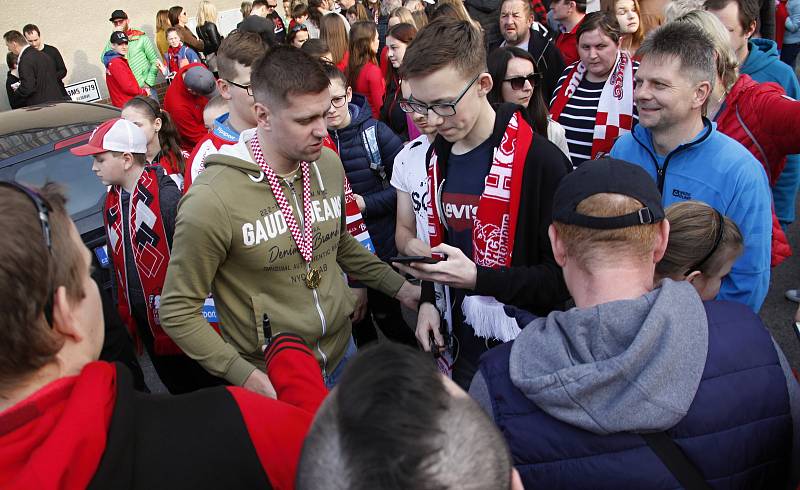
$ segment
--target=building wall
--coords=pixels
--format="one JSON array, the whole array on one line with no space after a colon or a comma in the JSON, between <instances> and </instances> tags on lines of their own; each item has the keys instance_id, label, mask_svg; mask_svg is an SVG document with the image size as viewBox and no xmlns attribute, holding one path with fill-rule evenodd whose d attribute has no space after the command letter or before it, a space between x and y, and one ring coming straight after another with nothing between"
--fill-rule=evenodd
<instances>
[{"instance_id":1,"label":"building wall","mask_svg":"<svg viewBox=\"0 0 800 490\"><path fill-rule=\"evenodd\" d=\"M103 98L108 97L105 81L105 70L100 59L102 50L114 28L108 20L113 9L121 8L128 14L131 27L145 32L153 39L156 11L166 9L175 4L167 4L154 0L139 0L117 3L92 0L78 4L53 0L40 0L36 2L14 2L3 0L0 18L0 34L13 29L21 31L24 24L33 23L39 27L44 42L58 48L64 59L68 71L65 84L96 78ZM242 0L213 0L223 22L217 24L224 35L242 18L238 11ZM8 67L5 62L6 49L2 49L0 59L0 81L4 88ZM182 4L193 21L199 1L193 0ZM0 110L9 110L9 105L4 89L0 99Z\"/></svg>"}]
</instances>

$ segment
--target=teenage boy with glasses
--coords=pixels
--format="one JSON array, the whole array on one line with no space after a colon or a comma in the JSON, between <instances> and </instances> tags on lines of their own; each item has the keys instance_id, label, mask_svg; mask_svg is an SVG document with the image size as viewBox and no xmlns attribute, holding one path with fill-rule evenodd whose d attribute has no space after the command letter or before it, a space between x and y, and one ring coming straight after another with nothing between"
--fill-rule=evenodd
<instances>
[{"instance_id":1,"label":"teenage boy with glasses","mask_svg":"<svg viewBox=\"0 0 800 490\"><path fill-rule=\"evenodd\" d=\"M365 97L352 92L343 73L333 65L327 64L323 66L330 81L331 107L325 116L329 135L342 161L347 178L351 184L358 207L363 216L378 256L384 261L398 254L394 239L396 223L396 191L390 184L395 157L403 147L401 139L385 124L374 119ZM353 319L354 340L359 347L378 338L372 322L373 315L377 325L388 339L416 346L414 333L404 322L398 302L376 291L357 284L352 290L358 299Z\"/></svg>"},{"instance_id":2,"label":"teenage boy with glasses","mask_svg":"<svg viewBox=\"0 0 800 490\"><path fill-rule=\"evenodd\" d=\"M400 106L405 110L427 114L429 125L436 127L438 135L427 154L430 200L428 211L432 252L446 255L446 260L436 264L414 263L401 269L425 281L417 329L417 338L425 350L431 349L431 336L439 349L444 347L439 314L434 305L434 282L449 286L452 301L443 313L460 347L452 378L462 386L468 386L475 371L479 356L496 342L512 340L519 332L514 319L505 314L505 305L517 306L544 315L563 304L568 296L560 269L554 260L547 233L551 218L552 197L556 187L567 171L568 163L559 149L543 137L534 133L521 115L519 105L503 104L494 109L487 99L493 83L486 70L486 56L481 32L468 22L441 18L422 29L406 53L401 71L402 78L408 82L412 96Z\"/></svg>"}]
</instances>

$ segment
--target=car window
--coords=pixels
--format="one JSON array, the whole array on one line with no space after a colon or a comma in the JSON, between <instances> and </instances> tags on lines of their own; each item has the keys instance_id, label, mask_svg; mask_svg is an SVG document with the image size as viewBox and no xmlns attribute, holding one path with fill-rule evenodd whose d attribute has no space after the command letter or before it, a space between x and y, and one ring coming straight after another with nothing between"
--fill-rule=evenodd
<instances>
[{"instance_id":1,"label":"car window","mask_svg":"<svg viewBox=\"0 0 800 490\"><path fill-rule=\"evenodd\" d=\"M25 184L40 187L49 182L55 182L60 184L65 188L67 196L67 210L74 219L89 212L101 210L102 201L106 193L106 188L91 169L92 165L92 157L77 157L70 153L68 149L63 149L21 162L14 166L14 172L13 180Z\"/></svg>"}]
</instances>

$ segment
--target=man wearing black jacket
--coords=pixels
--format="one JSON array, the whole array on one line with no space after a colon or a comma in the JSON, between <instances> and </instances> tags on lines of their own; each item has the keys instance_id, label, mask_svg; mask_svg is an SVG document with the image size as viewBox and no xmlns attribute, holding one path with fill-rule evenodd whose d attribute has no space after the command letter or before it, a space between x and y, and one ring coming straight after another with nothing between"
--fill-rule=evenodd
<instances>
[{"instance_id":1,"label":"man wearing black jacket","mask_svg":"<svg viewBox=\"0 0 800 490\"><path fill-rule=\"evenodd\" d=\"M67 69L63 59L58 49L51 45L44 44L42 40L39 28L33 24L28 24L22 28L24 36L27 41L33 48L46 54L52 59L55 66L56 75L64 96L69 96L64 85L64 80L67 74Z\"/></svg>"},{"instance_id":2,"label":"man wearing black jacket","mask_svg":"<svg viewBox=\"0 0 800 490\"><path fill-rule=\"evenodd\" d=\"M16 94L25 99L25 106L30 106L47 102L63 100L67 99L56 73L55 65L48 55L35 49L28 49L31 47L19 31L13 30L4 33L4 40L9 51L18 55L18 68L20 84L16 90Z\"/></svg>"},{"instance_id":3,"label":"man wearing black jacket","mask_svg":"<svg viewBox=\"0 0 800 490\"><path fill-rule=\"evenodd\" d=\"M504 0L500 7L499 27L503 40L500 44L490 45L490 52L497 47L512 46L527 50L536 61L536 71L542 75L543 93L549 98L557 86L558 79L564 71L565 65L560 53L556 47L553 34L543 25L535 21L530 3L525 0Z\"/></svg>"},{"instance_id":4,"label":"man wearing black jacket","mask_svg":"<svg viewBox=\"0 0 800 490\"><path fill-rule=\"evenodd\" d=\"M428 153L430 203L428 210L432 252L446 255L446 260L435 264L414 263L401 269L425 281L431 281L449 287L449 303L443 313L458 344L452 379L462 386L468 386L475 371L479 356L498 341L511 341L519 332L514 320L505 313L507 306L518 306L544 315L561 306L568 296L561 270L554 260L547 232L550 223L553 192L570 166L562 152L545 138L535 134L521 116L519 105L505 104L494 109L486 98L493 82L486 70L486 56L480 31L469 22L440 18L422 29L406 52L400 75L409 83L412 96L401 105L406 110L427 114L428 124L437 128L438 135ZM433 285L426 282L423 289L416 337L426 351L432 347L431 336L439 349L444 348Z\"/></svg>"}]
</instances>

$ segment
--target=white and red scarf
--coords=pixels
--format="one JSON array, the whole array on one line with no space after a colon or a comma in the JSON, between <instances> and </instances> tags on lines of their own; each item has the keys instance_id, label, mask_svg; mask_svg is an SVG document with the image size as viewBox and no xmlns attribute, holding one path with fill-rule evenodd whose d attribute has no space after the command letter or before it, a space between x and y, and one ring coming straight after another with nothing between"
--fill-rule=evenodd
<instances>
[{"instance_id":1,"label":"white and red scarf","mask_svg":"<svg viewBox=\"0 0 800 490\"><path fill-rule=\"evenodd\" d=\"M594 130L591 157L593 159L601 157L610 152L616 139L621 135L630 131L633 124L633 93L634 89L633 68L633 62L629 54L624 51L618 51L617 59L613 69L602 90L598 105ZM587 70L586 65L580 60L574 66L566 78L554 101L550 112L553 120L557 121L564 108L577 89Z\"/></svg>"},{"instance_id":2,"label":"white and red scarf","mask_svg":"<svg viewBox=\"0 0 800 490\"><path fill-rule=\"evenodd\" d=\"M142 174L130 197L129 208L129 223L123 223L121 190L120 186L113 186L107 194L104 217L108 241L109 255L113 262L117 282L118 310L138 348L141 352L141 340L138 336L130 307L125 253L123 240L130 240L135 265L146 301L148 322L154 338L155 352L160 355L182 354L182 351L162 329L158 312L162 290L170 257L170 253L160 208L159 195L159 174L157 168L147 166Z\"/></svg>"},{"instance_id":3,"label":"white and red scarf","mask_svg":"<svg viewBox=\"0 0 800 490\"><path fill-rule=\"evenodd\" d=\"M533 130L518 111L510 119L500 144L494 151L493 161L485 182L484 190L478 201L478 207L472 229L473 259L476 265L497 269L511 267L526 158L533 141ZM514 339L520 331L515 320L505 315L502 304L491 297L467 296L462 305L466 323L472 325L476 335L483 338L507 341ZM427 209L431 248L442 244L445 231L441 209L440 182L441 172L435 150L433 150L428 165L429 192L432 197Z\"/></svg>"}]
</instances>

